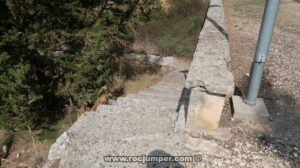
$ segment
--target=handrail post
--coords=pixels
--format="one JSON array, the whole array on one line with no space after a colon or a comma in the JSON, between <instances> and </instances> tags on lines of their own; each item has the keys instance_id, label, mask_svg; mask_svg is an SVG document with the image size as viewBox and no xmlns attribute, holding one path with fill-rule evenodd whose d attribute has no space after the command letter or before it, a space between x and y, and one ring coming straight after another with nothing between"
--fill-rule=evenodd
<instances>
[{"instance_id":1,"label":"handrail post","mask_svg":"<svg viewBox=\"0 0 300 168\"><path fill-rule=\"evenodd\" d=\"M245 103L252 106L256 105L256 101L259 91L262 79L264 67L267 57L272 39L272 36L274 29L279 8L281 0L266 0L264 14L262 22L258 41L255 55L251 68L250 77L248 85L248 90L246 98L244 100Z\"/></svg>"}]
</instances>

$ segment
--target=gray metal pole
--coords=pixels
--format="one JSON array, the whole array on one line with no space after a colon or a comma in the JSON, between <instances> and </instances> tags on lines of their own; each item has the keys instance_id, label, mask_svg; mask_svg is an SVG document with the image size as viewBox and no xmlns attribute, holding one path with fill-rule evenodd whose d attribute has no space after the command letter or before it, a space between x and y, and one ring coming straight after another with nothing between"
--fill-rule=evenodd
<instances>
[{"instance_id":1,"label":"gray metal pole","mask_svg":"<svg viewBox=\"0 0 300 168\"><path fill-rule=\"evenodd\" d=\"M277 15L279 8L279 7L281 0L266 0L265 8L258 41L254 60L252 64L248 86L248 90L247 95L244 101L247 104L252 106L256 105L256 101L259 91L263 74L264 66L264 65L266 61L270 46L271 42Z\"/></svg>"}]
</instances>

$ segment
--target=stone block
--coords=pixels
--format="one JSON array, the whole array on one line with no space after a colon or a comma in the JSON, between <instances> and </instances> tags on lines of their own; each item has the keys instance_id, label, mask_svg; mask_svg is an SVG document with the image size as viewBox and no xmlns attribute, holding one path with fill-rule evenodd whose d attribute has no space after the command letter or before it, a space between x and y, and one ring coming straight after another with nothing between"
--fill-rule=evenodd
<instances>
[{"instance_id":1,"label":"stone block","mask_svg":"<svg viewBox=\"0 0 300 168\"><path fill-rule=\"evenodd\" d=\"M199 130L207 129L209 130L218 129L219 123L221 116L225 100L225 97L210 95L205 92L201 91L201 89L199 88L194 88L196 89L192 89L190 100L186 126L188 132L191 133L195 132L199 132Z\"/></svg>"}]
</instances>

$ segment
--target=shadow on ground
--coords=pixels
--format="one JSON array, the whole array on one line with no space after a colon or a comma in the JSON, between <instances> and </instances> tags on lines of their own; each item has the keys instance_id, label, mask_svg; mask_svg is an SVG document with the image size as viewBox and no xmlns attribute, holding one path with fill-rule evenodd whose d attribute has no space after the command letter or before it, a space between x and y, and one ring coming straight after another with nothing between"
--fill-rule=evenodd
<instances>
[{"instance_id":1,"label":"shadow on ground","mask_svg":"<svg viewBox=\"0 0 300 168\"><path fill-rule=\"evenodd\" d=\"M185 167L177 162L163 162L155 161L153 162L147 162L147 168L183 168ZM155 150L151 152L148 156L148 158L151 157L149 158L153 157L155 159L161 157L173 157L173 156L166 152L162 150Z\"/></svg>"},{"instance_id":2,"label":"shadow on ground","mask_svg":"<svg viewBox=\"0 0 300 168\"><path fill-rule=\"evenodd\" d=\"M188 110L190 99L191 90L190 88L186 88L184 87L182 91L180 99L177 106L176 112L177 112L178 114L183 106L184 114L185 119L187 119ZM188 71L188 70L184 71L180 71L184 74L186 80L187 77Z\"/></svg>"},{"instance_id":3,"label":"shadow on ground","mask_svg":"<svg viewBox=\"0 0 300 168\"><path fill-rule=\"evenodd\" d=\"M299 100L287 93L286 91L277 89L268 81L264 80L262 84L259 97L264 99L265 103L270 114L271 121L271 131L260 138L261 143L276 152L273 153L283 160L287 161L294 167L300 167L300 107ZM236 88L235 95L245 95L246 91L246 87ZM244 84L240 85L241 86L247 86L248 79L245 78L240 82Z\"/></svg>"},{"instance_id":4,"label":"shadow on ground","mask_svg":"<svg viewBox=\"0 0 300 168\"><path fill-rule=\"evenodd\" d=\"M300 167L300 157L299 159L300 154L299 150L300 142L300 107L299 100L290 95L283 90L275 89L273 85L269 81L264 81L263 84L261 94L264 99L272 120L271 125L271 134L263 138L263 141L265 145L278 151L276 154L282 159L290 162L292 166L296 167Z\"/></svg>"}]
</instances>

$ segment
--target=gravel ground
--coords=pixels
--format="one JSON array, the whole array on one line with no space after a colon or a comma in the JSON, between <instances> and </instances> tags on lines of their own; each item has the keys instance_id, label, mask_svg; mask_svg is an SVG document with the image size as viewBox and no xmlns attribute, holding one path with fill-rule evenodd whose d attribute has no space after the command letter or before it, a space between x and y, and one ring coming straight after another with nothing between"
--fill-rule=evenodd
<instances>
[{"instance_id":1,"label":"gravel ground","mask_svg":"<svg viewBox=\"0 0 300 168\"><path fill-rule=\"evenodd\" d=\"M234 122L223 122L225 127L230 127L234 137L226 144L233 147L230 150L242 152L236 152L236 157L239 158L244 155L246 156L242 165L236 167L245 167L244 163L250 167L254 160L256 161L260 160L270 164L263 165L260 167L300 167L299 147L300 143L300 60L300 22L300 2L289 0L282 0L271 48L265 70L262 88L259 97L263 97L273 120L271 124L260 124L232 121ZM245 95L250 67L255 51L264 4L264 0L228 0L224 2L230 44L232 65L231 65L235 78L236 90L236 94ZM225 121L230 119L230 113L222 117ZM230 107L226 107L224 111L229 111Z\"/></svg>"}]
</instances>

